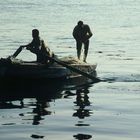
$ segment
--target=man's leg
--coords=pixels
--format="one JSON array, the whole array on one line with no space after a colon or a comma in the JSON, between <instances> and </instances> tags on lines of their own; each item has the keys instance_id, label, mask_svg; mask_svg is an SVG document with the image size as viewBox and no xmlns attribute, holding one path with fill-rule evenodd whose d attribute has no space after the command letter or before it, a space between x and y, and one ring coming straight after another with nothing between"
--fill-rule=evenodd
<instances>
[{"instance_id":1,"label":"man's leg","mask_svg":"<svg viewBox=\"0 0 140 140\"><path fill-rule=\"evenodd\" d=\"M88 54L89 44L89 40L87 40L84 44L84 54L83 61L86 62L86 59Z\"/></svg>"},{"instance_id":2,"label":"man's leg","mask_svg":"<svg viewBox=\"0 0 140 140\"><path fill-rule=\"evenodd\" d=\"M81 52L82 44L82 42L81 41L77 41L76 43L77 51L77 56L80 61Z\"/></svg>"}]
</instances>

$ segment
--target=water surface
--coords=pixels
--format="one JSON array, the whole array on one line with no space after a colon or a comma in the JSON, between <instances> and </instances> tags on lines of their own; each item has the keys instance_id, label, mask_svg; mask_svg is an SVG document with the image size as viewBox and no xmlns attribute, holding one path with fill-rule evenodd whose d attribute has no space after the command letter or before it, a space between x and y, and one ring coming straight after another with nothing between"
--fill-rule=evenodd
<instances>
[{"instance_id":1,"label":"water surface","mask_svg":"<svg viewBox=\"0 0 140 140\"><path fill-rule=\"evenodd\" d=\"M1 98L0 107L0 140L28 140L32 139L57 140L68 140L77 139L81 140L85 139L98 140L138 140L140 137L139 131L140 125L140 92L139 94L140 88L140 56L139 58L140 46L139 34L140 28L140 1L136 0L85 0L66 0L68 1L60 0L40 0L42 1L34 0L30 1L22 0L5 0L0 2L0 57L6 57L12 54L19 46L31 42L31 30L37 27L40 31L40 35L54 52L60 57L69 55L76 56L75 41L72 36L72 31L74 27L79 19L90 25L91 29L94 34L90 41L90 49L87 61L90 63L97 63L97 76L108 81L93 84L89 87L83 87L77 90L61 90L57 95L52 98L45 98L41 99L31 98L26 98L16 99L13 101L7 101ZM35 56L26 50L23 50L21 54L17 57L25 60L34 60ZM47 94L46 90L42 91Z\"/></svg>"}]
</instances>

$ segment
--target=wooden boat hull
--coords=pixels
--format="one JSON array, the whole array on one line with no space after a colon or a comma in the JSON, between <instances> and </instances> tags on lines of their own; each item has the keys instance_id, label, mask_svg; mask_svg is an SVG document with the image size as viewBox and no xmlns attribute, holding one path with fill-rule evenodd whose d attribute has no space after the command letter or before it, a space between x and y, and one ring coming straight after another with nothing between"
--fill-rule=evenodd
<instances>
[{"instance_id":1,"label":"wooden boat hull","mask_svg":"<svg viewBox=\"0 0 140 140\"><path fill-rule=\"evenodd\" d=\"M26 62L22 61L18 62L17 61L13 62L2 62L0 61L1 62L0 65L0 78L12 78L17 79L15 78L32 79L46 79L61 78L66 77L67 73L67 69L64 67L56 65L55 64L51 66L46 65L34 62Z\"/></svg>"},{"instance_id":2,"label":"wooden boat hull","mask_svg":"<svg viewBox=\"0 0 140 140\"><path fill-rule=\"evenodd\" d=\"M15 59L11 61L7 61L7 59L1 59L0 62L0 78L6 78L21 79L19 78L28 79L58 79L67 78L65 79L76 77L82 76L79 74L74 72L67 68L62 66L55 63L54 64L50 66L48 65L42 64L35 62L26 62ZM91 65L92 64L82 63L71 63L69 65L82 71L91 74L94 72L95 72L96 66L95 64Z\"/></svg>"}]
</instances>

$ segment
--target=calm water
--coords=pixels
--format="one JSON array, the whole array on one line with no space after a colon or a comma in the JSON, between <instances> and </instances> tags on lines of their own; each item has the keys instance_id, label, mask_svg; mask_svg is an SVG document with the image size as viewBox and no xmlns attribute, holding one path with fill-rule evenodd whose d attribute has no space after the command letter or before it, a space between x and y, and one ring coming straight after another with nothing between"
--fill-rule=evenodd
<instances>
[{"instance_id":1,"label":"calm water","mask_svg":"<svg viewBox=\"0 0 140 140\"><path fill-rule=\"evenodd\" d=\"M30 98L20 99L9 102L4 100L0 102L0 140L28 140L32 139L55 140L72 140L77 139L82 140L86 139L97 140L140 140L140 134L139 132L140 128L140 59L139 55L140 49L140 41L139 37L140 27L140 0L91 0L66 0L41 0L41 2L37 0L28 1L24 0L0 0L0 57L6 57L12 54L19 46L31 42L31 30L37 27L40 31L40 35L47 43L50 48L59 56L67 56L69 55L76 56L75 46L75 42L72 36L72 31L74 27L79 19L90 25L94 35L91 39L90 46L90 50L87 61L90 63L97 63L97 74L101 79L105 79L109 82L102 82L94 84L89 87L83 87L77 90L73 89L68 91L64 90L60 90L53 98L40 99ZM27 50L23 50L21 54L18 57L24 60L29 60L36 59L34 55L30 54ZM44 88L44 93L47 92ZM39 92L43 91L37 90Z\"/></svg>"}]
</instances>

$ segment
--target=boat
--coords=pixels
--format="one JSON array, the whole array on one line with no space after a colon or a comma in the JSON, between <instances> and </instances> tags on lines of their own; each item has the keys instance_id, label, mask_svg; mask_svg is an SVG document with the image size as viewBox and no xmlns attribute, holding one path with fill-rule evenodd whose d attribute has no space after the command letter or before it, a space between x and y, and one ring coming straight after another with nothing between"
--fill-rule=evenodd
<instances>
[{"instance_id":1,"label":"boat","mask_svg":"<svg viewBox=\"0 0 140 140\"><path fill-rule=\"evenodd\" d=\"M0 61L0 86L3 85L12 85L10 86L17 85L26 85L24 84L31 85L33 82L33 85L37 85L43 83L52 84L52 85L60 83L60 82L66 85L78 85L82 84L86 82L95 82L95 81L90 79L85 76L81 75L81 72L85 74L87 74L93 77L96 77L96 64L92 64L85 63L80 61L75 58L71 57L65 57L59 59L60 64L56 63L57 61L52 64L51 65L38 63L34 61L30 62L31 61L23 61L19 59L11 58L13 59L1 58ZM66 65L68 68L62 65L61 64L61 63ZM78 72L76 71L75 73L75 70L78 70ZM73 70L74 68L74 72Z\"/></svg>"},{"instance_id":2,"label":"boat","mask_svg":"<svg viewBox=\"0 0 140 140\"><path fill-rule=\"evenodd\" d=\"M51 65L43 64L38 63L34 61L31 62L23 61L19 59L13 59L1 58L0 61L0 93L1 91L0 97L18 97L16 96L22 97L20 96L29 97L35 97L40 96L42 97L51 96L60 92L64 90L73 89L71 88L79 87L84 85L93 83L95 81L93 80L88 78L59 64L55 62ZM96 77L96 64L90 64L82 62L72 57L66 57L58 59L65 64L75 69L79 69L81 71L89 74Z\"/></svg>"},{"instance_id":3,"label":"boat","mask_svg":"<svg viewBox=\"0 0 140 140\"><path fill-rule=\"evenodd\" d=\"M56 62L51 65L38 63L34 61L31 62L19 60L20 59L7 59L1 58L0 61L0 79L21 79L19 80L26 79L32 79L30 80L39 79L52 80L71 79L79 77L82 75L68 68L56 63ZM68 65L73 68L92 75L96 72L95 71L97 65L95 64L90 64L82 62L72 57L65 57L60 59L64 64Z\"/></svg>"}]
</instances>

